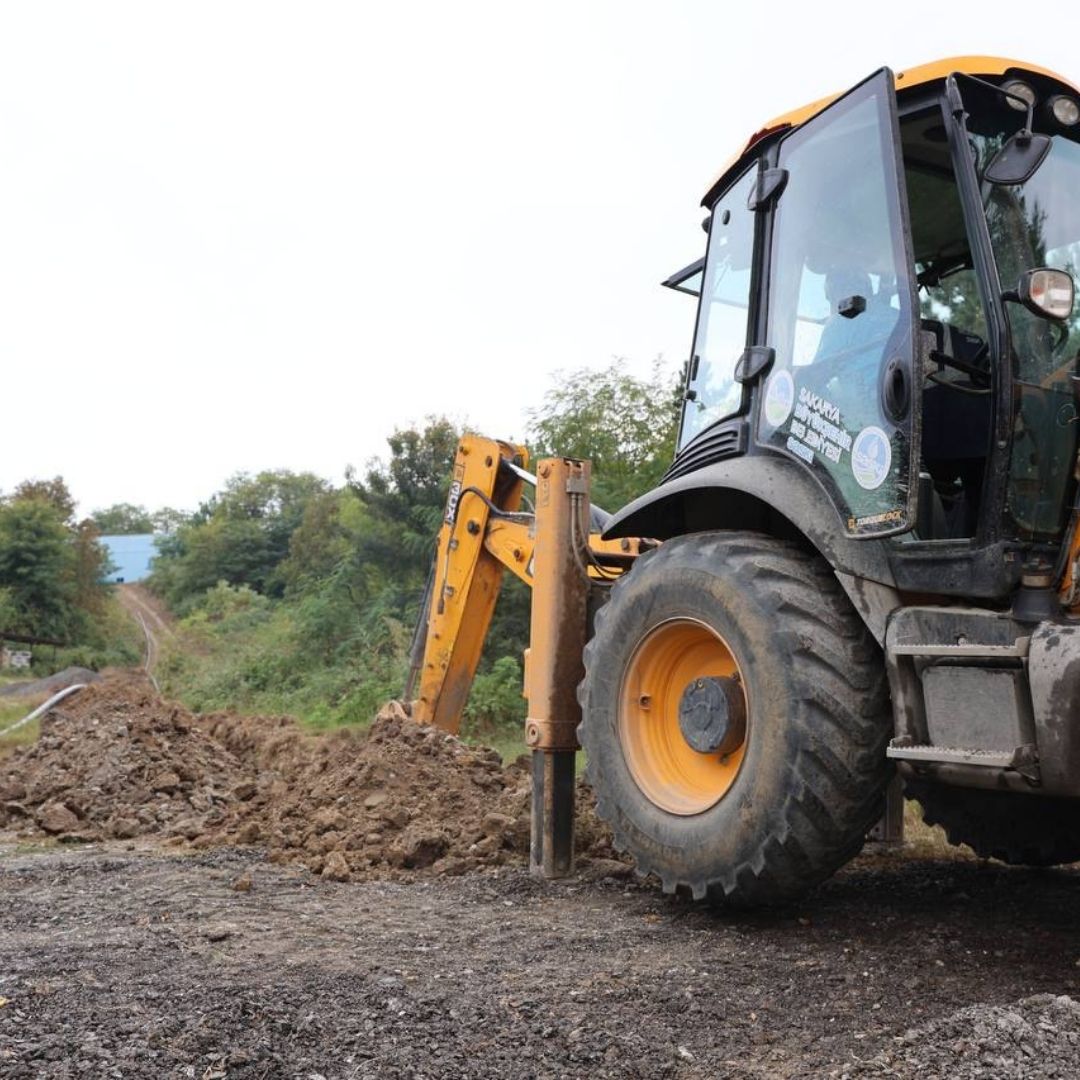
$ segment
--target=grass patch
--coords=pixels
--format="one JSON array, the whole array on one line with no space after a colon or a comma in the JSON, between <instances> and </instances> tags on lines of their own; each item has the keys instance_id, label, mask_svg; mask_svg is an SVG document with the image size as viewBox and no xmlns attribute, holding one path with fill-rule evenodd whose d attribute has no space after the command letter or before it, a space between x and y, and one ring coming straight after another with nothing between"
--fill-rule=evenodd
<instances>
[{"instance_id":1,"label":"grass patch","mask_svg":"<svg viewBox=\"0 0 1080 1080\"><path fill-rule=\"evenodd\" d=\"M0 731L19 721L46 699L39 697L6 702L0 700ZM16 747L30 744L37 740L39 729L39 720L35 719L17 730L6 735L0 735L0 760L9 755Z\"/></svg>"},{"instance_id":2,"label":"grass patch","mask_svg":"<svg viewBox=\"0 0 1080 1080\"><path fill-rule=\"evenodd\" d=\"M59 843L53 839L43 839L35 841L21 841L7 848L0 848L0 858L42 854L54 851Z\"/></svg>"},{"instance_id":3,"label":"grass patch","mask_svg":"<svg viewBox=\"0 0 1080 1080\"><path fill-rule=\"evenodd\" d=\"M385 702L399 695L405 676L404 645L393 639L387 648L366 647L364 640L335 641L308 631L291 605L275 604L249 589L220 585L207 593L200 606L178 622L173 635L162 641L157 675L164 693L178 699L195 712L223 710L254 714L295 716L306 728L320 732L344 726L365 729Z\"/></svg>"},{"instance_id":4,"label":"grass patch","mask_svg":"<svg viewBox=\"0 0 1080 1080\"><path fill-rule=\"evenodd\" d=\"M460 736L463 742L472 746L480 746L495 749L500 755L505 765L509 764L522 754L530 752L525 743L523 726L515 729L495 728L481 732L473 730L466 726Z\"/></svg>"}]
</instances>

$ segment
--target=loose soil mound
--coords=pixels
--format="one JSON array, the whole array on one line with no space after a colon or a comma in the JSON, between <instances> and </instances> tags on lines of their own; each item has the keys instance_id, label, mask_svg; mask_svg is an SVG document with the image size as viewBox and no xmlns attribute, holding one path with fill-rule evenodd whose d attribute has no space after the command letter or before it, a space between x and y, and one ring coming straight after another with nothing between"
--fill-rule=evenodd
<instances>
[{"instance_id":1,"label":"loose soil mound","mask_svg":"<svg viewBox=\"0 0 1080 1080\"><path fill-rule=\"evenodd\" d=\"M496 751L467 746L444 732L414 724L397 702L383 709L367 733L341 731L322 737L307 735L286 717L193 716L178 704L161 701L144 680L116 676L83 691L43 720L39 742L16 752L0 766L0 827L76 840L154 836L200 848L223 844L256 844L267 848L273 861L299 861L330 879L407 877L418 872L449 875L528 857L530 776L520 763L503 766ZM595 818L586 792L579 793L578 851L594 858L613 858L609 835Z\"/></svg>"},{"instance_id":2,"label":"loose soil mound","mask_svg":"<svg viewBox=\"0 0 1080 1080\"><path fill-rule=\"evenodd\" d=\"M1071 997L1039 994L1005 1006L973 1005L903 1033L897 1041L899 1046L844 1072L842 1076L918 1076L926 1080L980 1078L998 1079L1036 1077L1075 1078L1080 1060L1080 1004Z\"/></svg>"},{"instance_id":3,"label":"loose soil mound","mask_svg":"<svg viewBox=\"0 0 1080 1080\"><path fill-rule=\"evenodd\" d=\"M0 828L19 828L71 839L131 838L154 834L196 836L211 822L223 819L231 791L247 777L243 766L210 737L183 707L159 700L147 681L130 678L109 678L82 691L42 718L38 742L16 751L0 765Z\"/></svg>"}]
</instances>

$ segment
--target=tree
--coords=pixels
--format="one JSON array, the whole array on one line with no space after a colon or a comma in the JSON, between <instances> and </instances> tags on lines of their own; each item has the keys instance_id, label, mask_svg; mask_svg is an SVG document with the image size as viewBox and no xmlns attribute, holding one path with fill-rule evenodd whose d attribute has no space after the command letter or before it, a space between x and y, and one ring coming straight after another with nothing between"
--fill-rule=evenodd
<instances>
[{"instance_id":1,"label":"tree","mask_svg":"<svg viewBox=\"0 0 1080 1080\"><path fill-rule=\"evenodd\" d=\"M6 588L0 587L0 631L14 632L19 622L19 616L18 609L10 591Z\"/></svg>"},{"instance_id":2,"label":"tree","mask_svg":"<svg viewBox=\"0 0 1080 1080\"><path fill-rule=\"evenodd\" d=\"M189 513L169 507L161 507L150 516L153 533L168 535L176 532L179 527L189 521L191 516Z\"/></svg>"},{"instance_id":3,"label":"tree","mask_svg":"<svg viewBox=\"0 0 1080 1080\"><path fill-rule=\"evenodd\" d=\"M10 501L38 501L46 503L53 507L62 523L70 524L74 521L75 509L75 501L62 477L57 476L50 480L25 480L17 486Z\"/></svg>"},{"instance_id":4,"label":"tree","mask_svg":"<svg viewBox=\"0 0 1080 1080\"><path fill-rule=\"evenodd\" d=\"M392 454L387 462L375 461L369 463L362 481L350 471L347 475L349 486L371 513L371 526L362 538L357 557L382 567L395 579L413 584L426 578L445 504L460 430L445 417L428 417L423 429L412 428L397 430L387 439Z\"/></svg>"},{"instance_id":5,"label":"tree","mask_svg":"<svg viewBox=\"0 0 1080 1080\"><path fill-rule=\"evenodd\" d=\"M72 572L74 585L73 600L76 607L82 612L91 616L100 616L104 610L106 591L103 580L107 572L113 568L107 551L100 541L100 531L92 519L85 519L74 528L71 544L73 549Z\"/></svg>"},{"instance_id":6,"label":"tree","mask_svg":"<svg viewBox=\"0 0 1080 1080\"><path fill-rule=\"evenodd\" d=\"M102 535L133 535L150 533L155 530L153 520L144 506L127 503L117 503L107 508L95 511L92 515L92 520Z\"/></svg>"},{"instance_id":7,"label":"tree","mask_svg":"<svg viewBox=\"0 0 1080 1080\"><path fill-rule=\"evenodd\" d=\"M223 581L233 586L247 586L266 595L281 596L285 584L277 570L288 556L291 537L303 520L307 503L327 493L328 483L313 474L280 470L262 472L256 475L236 474L192 516L160 539L153 577L154 586L176 605L192 599Z\"/></svg>"},{"instance_id":8,"label":"tree","mask_svg":"<svg viewBox=\"0 0 1080 1080\"><path fill-rule=\"evenodd\" d=\"M613 512L656 485L673 458L678 416L681 382L657 360L649 379L639 379L625 371L625 362L617 360L602 370L583 369L556 375L556 385L545 394L542 406L529 411L532 457L563 455L592 461L593 503Z\"/></svg>"},{"instance_id":9,"label":"tree","mask_svg":"<svg viewBox=\"0 0 1080 1080\"><path fill-rule=\"evenodd\" d=\"M288 558L279 566L279 575L285 586L287 594L298 595L309 592L316 583L330 576L341 563L348 558L352 541L348 513L342 513L344 501L356 505L358 501L350 490L321 493L307 502L302 521L290 536Z\"/></svg>"},{"instance_id":10,"label":"tree","mask_svg":"<svg viewBox=\"0 0 1080 1080\"><path fill-rule=\"evenodd\" d=\"M3 627L6 631L40 637L66 639L72 637L80 626L80 615L76 607L76 559L70 533L54 504L38 498L17 497L0 509L0 588L5 592L14 624Z\"/></svg>"}]
</instances>

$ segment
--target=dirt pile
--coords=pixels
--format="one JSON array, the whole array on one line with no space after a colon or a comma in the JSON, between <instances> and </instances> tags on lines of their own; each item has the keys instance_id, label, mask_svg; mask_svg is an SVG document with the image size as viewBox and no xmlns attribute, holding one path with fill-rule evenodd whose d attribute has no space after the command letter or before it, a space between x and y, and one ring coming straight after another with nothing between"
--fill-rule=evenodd
<instances>
[{"instance_id":1,"label":"dirt pile","mask_svg":"<svg viewBox=\"0 0 1080 1080\"><path fill-rule=\"evenodd\" d=\"M1071 997L1039 994L1005 1006L973 1005L905 1032L897 1041L898 1046L840 1074L845 1077L892 1076L919 1076L922 1080L984 1078L999 1080L1024 1077L1073 1078L1080 1066L1080 1004Z\"/></svg>"},{"instance_id":2,"label":"dirt pile","mask_svg":"<svg viewBox=\"0 0 1080 1080\"><path fill-rule=\"evenodd\" d=\"M530 776L520 764L503 765L495 751L468 746L441 731L414 724L396 702L382 711L367 733L341 731L318 738L304 733L291 719L282 717L194 716L178 705L161 701L146 683L131 677L107 679L56 710L43 724L40 740L0 763L0 828L85 840L155 836L196 847L252 844L266 848L273 861L299 861L330 879L406 877L421 872L448 876L528 857ZM594 817L587 794L579 798L579 851L594 858L611 858L610 837Z\"/></svg>"},{"instance_id":3,"label":"dirt pile","mask_svg":"<svg viewBox=\"0 0 1080 1080\"><path fill-rule=\"evenodd\" d=\"M222 818L235 788L247 778L241 764L205 733L183 707L160 700L146 681L114 677L90 686L42 718L38 742L19 750L0 763L0 828L40 831L63 838L93 840L107 838L127 839L150 834L194 837Z\"/></svg>"},{"instance_id":4,"label":"dirt pile","mask_svg":"<svg viewBox=\"0 0 1080 1080\"><path fill-rule=\"evenodd\" d=\"M296 858L333 879L374 872L380 876L432 868L451 874L524 856L528 848L528 777L518 766L503 767L495 751L470 747L438 730L415 725L398 706L384 710L366 735L342 731L317 739L303 736L290 722L268 731L265 721L210 717L210 734L249 766L253 780L230 806L224 822L208 834L205 843L259 843L267 846L274 861Z\"/></svg>"}]
</instances>

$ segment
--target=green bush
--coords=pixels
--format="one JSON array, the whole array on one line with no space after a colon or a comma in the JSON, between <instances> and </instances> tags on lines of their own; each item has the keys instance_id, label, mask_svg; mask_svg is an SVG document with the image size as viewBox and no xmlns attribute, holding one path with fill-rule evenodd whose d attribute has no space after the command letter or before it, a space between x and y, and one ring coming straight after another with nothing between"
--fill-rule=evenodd
<instances>
[{"instance_id":1,"label":"green bush","mask_svg":"<svg viewBox=\"0 0 1080 1080\"><path fill-rule=\"evenodd\" d=\"M520 727L525 719L526 710L522 690L522 668L514 656L503 656L496 660L488 672L476 676L468 702L464 711L465 730L471 734L482 736Z\"/></svg>"},{"instance_id":2,"label":"green bush","mask_svg":"<svg viewBox=\"0 0 1080 1080\"><path fill-rule=\"evenodd\" d=\"M165 689L196 709L232 708L252 712L294 714L315 728L368 724L385 700L403 694L411 638L442 517L460 428L444 419L429 418L425 426L397 431L389 438L390 458L347 473L345 486L335 489L314 477L282 471L237 477L161 539L151 584L180 618L175 637L164 644L159 676ZM613 509L656 481L668 464L678 408L672 382L658 367L650 380L636 380L615 363L603 371L579 370L557 384L532 415L532 446L593 458L597 500ZM527 587L508 574L463 719L464 733L518 751L525 712L520 655L528 639L530 596Z\"/></svg>"},{"instance_id":3,"label":"green bush","mask_svg":"<svg viewBox=\"0 0 1080 1080\"><path fill-rule=\"evenodd\" d=\"M120 606L114 596L108 595L102 605L100 611L87 621L79 644L68 647L33 646L32 668L35 674L44 675L71 666L80 666L99 671L109 667L127 667L139 665L143 661L145 646L142 631Z\"/></svg>"}]
</instances>

